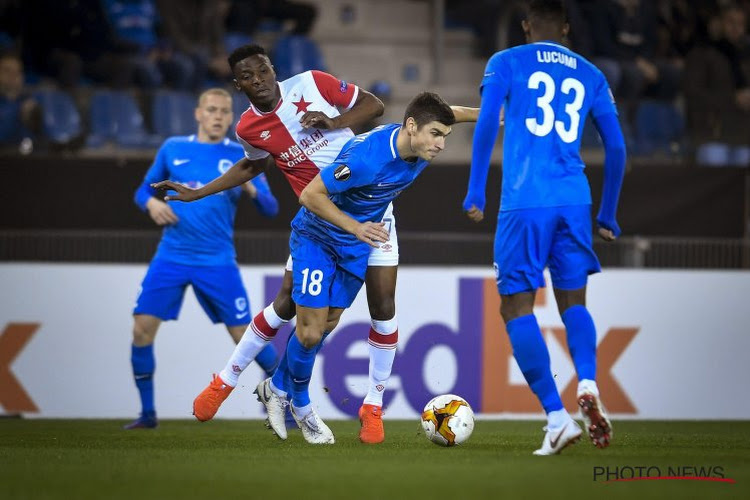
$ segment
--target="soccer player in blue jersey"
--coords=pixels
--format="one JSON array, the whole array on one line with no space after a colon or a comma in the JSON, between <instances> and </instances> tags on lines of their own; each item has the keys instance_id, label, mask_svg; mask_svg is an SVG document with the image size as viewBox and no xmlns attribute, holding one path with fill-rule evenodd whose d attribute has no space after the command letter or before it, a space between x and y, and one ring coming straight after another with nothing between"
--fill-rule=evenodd
<instances>
[{"instance_id":1,"label":"soccer player in blue jersey","mask_svg":"<svg viewBox=\"0 0 750 500\"><path fill-rule=\"evenodd\" d=\"M389 232L381 221L388 204L410 185L429 163L442 151L455 119L453 111L438 95L425 92L413 99L407 108L403 124L384 125L368 133L352 138L344 147L334 163L322 170L302 191L299 201L303 206L293 220L290 246L293 264L292 298L297 305L297 327L287 346L287 370L276 370L269 386L276 394L285 399L288 395L283 392L285 372L291 375L291 402L292 414L307 441L316 444L334 443L333 433L317 415L310 402L308 387L318 346L325 335L335 328L343 311L351 305L364 282L371 248L388 241Z\"/></svg>"},{"instance_id":2,"label":"soccer player in blue jersey","mask_svg":"<svg viewBox=\"0 0 750 500\"><path fill-rule=\"evenodd\" d=\"M195 115L199 130L196 135L169 138L162 145L135 196L135 203L150 215L156 224L165 227L159 246L141 286L133 314L134 320L131 361L136 385L140 394L142 410L139 418L127 425L126 429L153 428L158 425L154 402L153 376L155 369L153 343L161 321L177 319L186 287L191 284L200 304L213 323L223 322L235 342L239 342L252 318L248 299L238 268L233 240L233 226L237 205L243 190L247 192L261 215L272 217L278 213L278 204L262 174L241 186L210 196L192 204L165 202L158 198L152 183L166 178L181 184L197 187L208 183L220 176L244 155L243 147L225 137L233 120L231 95L223 89L208 89L200 95ZM256 358L260 366L270 374L277 366L277 353L270 343Z\"/></svg>"},{"instance_id":3,"label":"soccer player in blue jersey","mask_svg":"<svg viewBox=\"0 0 750 500\"><path fill-rule=\"evenodd\" d=\"M600 271L600 264L592 248L591 195L580 154L580 138L586 116L591 114L602 138L606 153L603 195L597 221L599 235L606 241L612 241L621 233L615 218L626 158L625 146L611 92L603 74L584 58L563 46L561 41L569 29L562 0L532 0L523 28L530 43L496 53L489 61L480 88L482 97L479 120L474 134L471 175L464 207L472 221L482 220L485 203L485 189L491 153L496 138L501 107L505 109L505 132L503 144L503 183L495 242L494 261L503 317L516 360L526 380L547 413L548 422L542 446L535 455L554 455L580 438L581 429L564 408L551 371L549 354L533 311L536 289L544 286L543 269L549 267L557 305L567 332L568 346L579 378L578 401L590 438L597 447L607 447L612 435L611 425L601 404L595 379L596 365L596 330L585 303L587 276Z\"/></svg>"}]
</instances>

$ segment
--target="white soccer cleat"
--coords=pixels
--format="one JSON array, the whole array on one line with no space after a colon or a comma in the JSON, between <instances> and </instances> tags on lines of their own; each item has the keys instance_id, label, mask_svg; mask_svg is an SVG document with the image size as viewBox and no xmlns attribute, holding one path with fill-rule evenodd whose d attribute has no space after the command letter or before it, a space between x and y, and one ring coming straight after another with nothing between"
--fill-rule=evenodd
<instances>
[{"instance_id":1,"label":"white soccer cleat","mask_svg":"<svg viewBox=\"0 0 750 500\"><path fill-rule=\"evenodd\" d=\"M308 415L300 418L296 415L294 406L291 406L291 413L301 431L304 438L308 443L315 444L335 444L334 436L331 430L316 413L313 408Z\"/></svg>"},{"instance_id":2,"label":"white soccer cleat","mask_svg":"<svg viewBox=\"0 0 750 500\"><path fill-rule=\"evenodd\" d=\"M605 409L597 395L592 392L583 392L578 395L577 401L581 411L581 415L585 423L585 427L592 442L598 448L606 448L609 444L613 435L612 426Z\"/></svg>"},{"instance_id":3,"label":"white soccer cleat","mask_svg":"<svg viewBox=\"0 0 750 500\"><path fill-rule=\"evenodd\" d=\"M582 434L579 424L572 419L568 419L570 420L560 428L552 430L544 426L545 436L541 448L533 452L534 455L542 456L559 454L566 447L579 441Z\"/></svg>"},{"instance_id":4,"label":"white soccer cleat","mask_svg":"<svg viewBox=\"0 0 750 500\"><path fill-rule=\"evenodd\" d=\"M265 406L267 414L266 424L281 440L287 440L287 431L285 417L286 408L289 404L288 400L279 396L270 389L270 377L259 383L254 392L257 396L257 399Z\"/></svg>"}]
</instances>

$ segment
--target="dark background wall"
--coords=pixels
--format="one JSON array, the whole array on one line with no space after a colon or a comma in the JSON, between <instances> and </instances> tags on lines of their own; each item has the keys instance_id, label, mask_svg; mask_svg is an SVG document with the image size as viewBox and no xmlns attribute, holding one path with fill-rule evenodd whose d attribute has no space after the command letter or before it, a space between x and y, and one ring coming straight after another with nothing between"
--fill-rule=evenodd
<instances>
[{"instance_id":1,"label":"dark background wall","mask_svg":"<svg viewBox=\"0 0 750 500\"><path fill-rule=\"evenodd\" d=\"M145 160L43 158L0 158L0 172L4 188L0 200L0 229L108 229L123 230L154 229L152 221L133 204L133 194L150 163ZM748 171L741 169L706 169L686 167L648 165L630 169L626 174L618 219L625 235L635 235L738 238L744 236ZM397 200L396 209L399 232L440 232L493 233L500 186L500 168L492 168L488 184L486 218L481 224L471 224L460 211L468 177L468 167L464 165L434 165L418 181ZM269 173L269 183L280 202L281 214L273 220L259 217L249 202L241 204L237 217L237 230L286 230L299 205L279 171L275 169ZM603 171L598 165L587 168L596 207L598 207Z\"/></svg>"}]
</instances>

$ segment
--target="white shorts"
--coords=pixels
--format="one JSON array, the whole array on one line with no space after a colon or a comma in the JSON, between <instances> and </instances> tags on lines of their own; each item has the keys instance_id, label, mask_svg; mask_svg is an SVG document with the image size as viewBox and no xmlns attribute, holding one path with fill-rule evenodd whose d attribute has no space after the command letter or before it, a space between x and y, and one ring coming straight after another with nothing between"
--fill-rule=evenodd
<instances>
[{"instance_id":1,"label":"white shorts","mask_svg":"<svg viewBox=\"0 0 750 500\"><path fill-rule=\"evenodd\" d=\"M384 215L382 220L389 232L389 241L376 248L372 248L368 261L368 266L380 266L387 267L398 266L399 260L399 249L396 228L395 218L393 212L393 204L390 203ZM292 271L292 259L290 254L285 267L286 271Z\"/></svg>"}]
</instances>

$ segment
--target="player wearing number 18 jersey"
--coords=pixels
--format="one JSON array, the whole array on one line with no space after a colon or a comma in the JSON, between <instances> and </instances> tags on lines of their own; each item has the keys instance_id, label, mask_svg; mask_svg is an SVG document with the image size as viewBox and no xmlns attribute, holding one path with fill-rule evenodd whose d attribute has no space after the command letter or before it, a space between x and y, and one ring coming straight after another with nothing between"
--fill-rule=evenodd
<instances>
[{"instance_id":1,"label":"player wearing number 18 jersey","mask_svg":"<svg viewBox=\"0 0 750 500\"><path fill-rule=\"evenodd\" d=\"M590 114L603 140L606 154L604 188L597 220L600 235L607 241L613 241L620 233L615 217L625 162L625 148L611 92L603 74L584 58L561 44L568 30L562 0L533 0L523 27L531 43L496 53L489 61L481 84L482 105L474 137L471 176L464 208L472 220L482 220L485 201L485 189L490 156L497 133L501 106L505 109L502 194L495 241L494 262L501 301L501 311L518 365L548 416L547 433L537 455L555 454L579 438L581 430L564 409L550 369L549 354L533 312L535 289L545 286L543 270L549 267L556 300L566 329L569 348L579 378L578 401L590 437L597 447L607 447L612 434L610 423L601 405L596 380L596 331L591 317L585 306L585 294L588 275L600 271L598 259L593 251L590 213L591 195L579 149L585 118Z\"/></svg>"}]
</instances>

